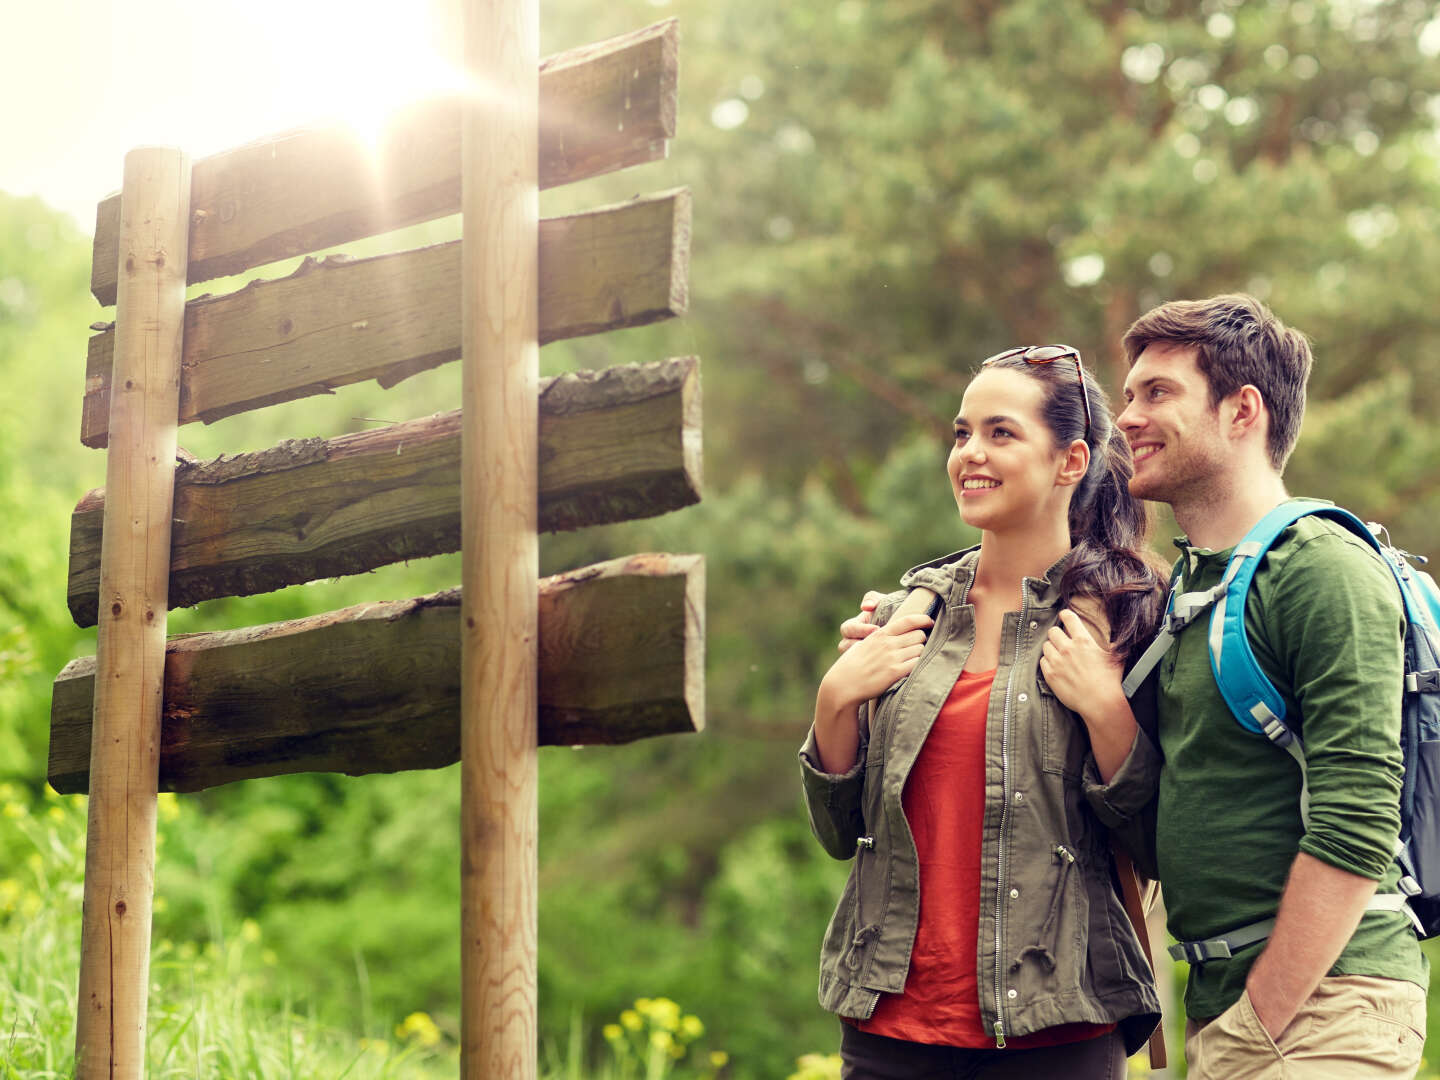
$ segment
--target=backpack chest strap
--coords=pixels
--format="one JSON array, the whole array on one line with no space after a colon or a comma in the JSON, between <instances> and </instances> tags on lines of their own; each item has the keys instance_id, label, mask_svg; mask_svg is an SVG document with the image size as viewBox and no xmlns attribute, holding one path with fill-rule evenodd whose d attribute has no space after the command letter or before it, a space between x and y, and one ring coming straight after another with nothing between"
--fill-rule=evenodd
<instances>
[{"instance_id":1,"label":"backpack chest strap","mask_svg":"<svg viewBox=\"0 0 1440 1080\"><path fill-rule=\"evenodd\" d=\"M1238 546L1221 580L1211 588L1181 593L1175 592L1173 585L1161 625L1156 637L1142 654L1123 681L1122 688L1127 697L1131 697L1167 652L1180 632L1213 605L1223 603L1226 592L1237 575L1244 560L1259 554L1261 549L1258 544L1250 543Z\"/></svg>"}]
</instances>

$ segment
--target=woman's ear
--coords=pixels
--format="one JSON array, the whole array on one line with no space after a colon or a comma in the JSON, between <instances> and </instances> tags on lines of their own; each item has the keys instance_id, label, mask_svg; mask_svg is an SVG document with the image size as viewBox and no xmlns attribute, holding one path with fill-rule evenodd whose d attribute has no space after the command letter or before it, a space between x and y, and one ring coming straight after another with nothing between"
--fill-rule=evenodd
<instances>
[{"instance_id":1,"label":"woman's ear","mask_svg":"<svg viewBox=\"0 0 1440 1080\"><path fill-rule=\"evenodd\" d=\"M1090 448L1084 440L1076 439L1071 442L1064 452L1056 482L1060 486L1071 486L1079 483L1088 472L1091 456Z\"/></svg>"}]
</instances>

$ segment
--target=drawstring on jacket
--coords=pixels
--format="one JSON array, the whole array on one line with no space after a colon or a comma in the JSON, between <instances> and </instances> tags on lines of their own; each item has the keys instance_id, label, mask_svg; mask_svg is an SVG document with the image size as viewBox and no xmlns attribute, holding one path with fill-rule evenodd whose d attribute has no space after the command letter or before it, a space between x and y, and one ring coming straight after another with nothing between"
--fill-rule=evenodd
<instances>
[{"instance_id":1,"label":"drawstring on jacket","mask_svg":"<svg viewBox=\"0 0 1440 1080\"><path fill-rule=\"evenodd\" d=\"M1069 873L1076 861L1075 856L1064 845L1056 844L1054 854L1061 864L1058 878L1047 914L1037 934L1037 943L1024 948L1011 965L1011 973L1018 971L1028 957L1034 955L1047 973L1052 973L1056 967L1052 952L1058 947L1059 923L1059 913ZM1048 936L1050 943L1048 947L1043 943Z\"/></svg>"},{"instance_id":2,"label":"drawstring on jacket","mask_svg":"<svg viewBox=\"0 0 1440 1080\"><path fill-rule=\"evenodd\" d=\"M862 914L861 901L862 888L860 879L863 858L865 853L874 849L875 843L873 836L866 835L857 838L856 849L855 925L859 928L853 938L845 959L846 967L853 972L860 968L862 952L869 942L879 936L880 928L878 924L865 924Z\"/></svg>"}]
</instances>

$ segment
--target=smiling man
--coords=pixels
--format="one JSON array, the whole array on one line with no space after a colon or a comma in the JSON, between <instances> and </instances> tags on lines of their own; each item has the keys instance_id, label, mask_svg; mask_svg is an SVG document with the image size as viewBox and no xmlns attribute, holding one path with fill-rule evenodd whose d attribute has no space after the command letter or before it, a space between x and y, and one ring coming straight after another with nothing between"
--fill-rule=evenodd
<instances>
[{"instance_id":1,"label":"smiling man","mask_svg":"<svg viewBox=\"0 0 1440 1080\"><path fill-rule=\"evenodd\" d=\"M1427 965L1403 912L1366 909L1375 894L1397 892L1396 846L1402 769L1400 740L1403 618L1395 583L1370 549L1338 523L1311 516L1289 527L1259 564L1246 604L1245 627L1259 665L1282 695L1303 742L1308 774L1308 820L1303 819L1300 768L1288 754L1237 724L1211 673L1207 616L1182 629L1158 666L1159 738L1164 759L1155 806L1154 848L1172 934L1199 955L1234 953L1192 964L1186 994L1186 1051L1191 1078L1409 1077L1417 1070L1424 1038ZM1129 369L1119 423L1135 456L1131 493L1170 504L1181 527L1178 592L1205 590L1219 583L1234 547L1265 514L1289 498L1281 476L1302 422L1311 355L1307 341L1251 296L1229 295L1164 304L1139 318L1123 338ZM1273 929L1242 946L1236 931L1273 919Z\"/></svg>"}]
</instances>

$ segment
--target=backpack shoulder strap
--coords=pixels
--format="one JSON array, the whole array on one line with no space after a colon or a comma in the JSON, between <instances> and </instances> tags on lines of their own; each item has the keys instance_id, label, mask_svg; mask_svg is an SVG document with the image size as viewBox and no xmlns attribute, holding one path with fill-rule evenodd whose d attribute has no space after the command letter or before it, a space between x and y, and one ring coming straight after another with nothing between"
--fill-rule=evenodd
<instances>
[{"instance_id":1,"label":"backpack shoulder strap","mask_svg":"<svg viewBox=\"0 0 1440 1080\"><path fill-rule=\"evenodd\" d=\"M1267 513L1235 548L1225 574L1226 588L1212 613L1209 637L1210 660L1216 684L1237 722L1247 730L1264 736L1293 757L1301 772L1300 814L1305 828L1309 826L1307 765L1301 740L1287 722L1285 700L1257 663L1245 627L1245 602L1260 561L1284 531L1302 517L1316 515L1334 519L1367 540L1378 551L1378 542L1365 524L1348 511L1322 500L1291 500Z\"/></svg>"},{"instance_id":2,"label":"backpack shoulder strap","mask_svg":"<svg viewBox=\"0 0 1440 1080\"><path fill-rule=\"evenodd\" d=\"M1184 622L1176 619L1176 589L1182 575L1178 564L1173 573L1168 587L1166 605L1155 637L1126 675L1122 683L1122 690L1127 698L1133 698L1136 692L1170 647Z\"/></svg>"},{"instance_id":3,"label":"backpack shoulder strap","mask_svg":"<svg viewBox=\"0 0 1440 1080\"><path fill-rule=\"evenodd\" d=\"M1216 601L1210 624L1209 647L1212 670L1218 687L1240 726L1257 734L1269 734L1267 728L1278 724L1286 732L1284 700L1257 663L1245 629L1245 602L1260 561L1283 532L1303 516L1334 511L1351 516L1330 503L1319 500L1291 500L1269 511L1237 544L1225 571L1225 590Z\"/></svg>"}]
</instances>

